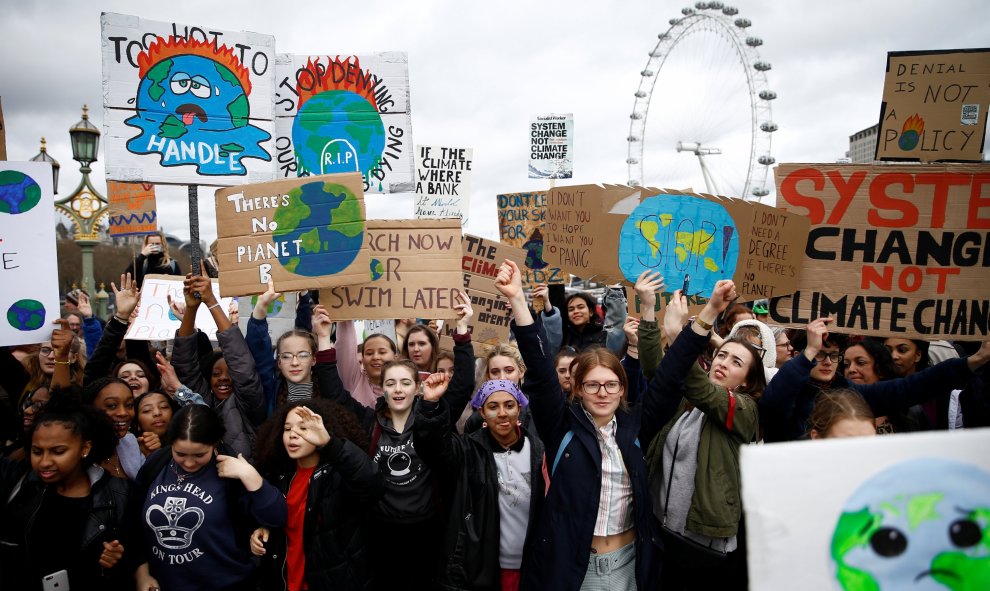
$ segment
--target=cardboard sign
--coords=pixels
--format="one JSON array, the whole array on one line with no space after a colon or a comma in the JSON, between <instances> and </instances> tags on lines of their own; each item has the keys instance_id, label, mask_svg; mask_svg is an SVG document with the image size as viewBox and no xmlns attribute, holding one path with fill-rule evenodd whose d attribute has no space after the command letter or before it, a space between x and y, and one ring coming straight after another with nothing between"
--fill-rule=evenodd
<instances>
[{"instance_id":1,"label":"cardboard sign","mask_svg":"<svg viewBox=\"0 0 990 591\"><path fill-rule=\"evenodd\" d=\"M502 194L497 197L500 232L500 241L505 244L521 248L526 250L525 267L520 267L524 274L523 283L528 286L544 283L550 284L563 283L567 280L567 275L558 267L551 266L544 257L544 247L546 204L546 191Z\"/></svg>"},{"instance_id":2,"label":"cardboard sign","mask_svg":"<svg viewBox=\"0 0 990 591\"><path fill-rule=\"evenodd\" d=\"M461 269L462 257L460 224L458 220L368 220L365 240L371 259L372 281L357 285L347 285L321 289L319 299L334 320L417 318L456 318L454 291L461 288L463 284Z\"/></svg>"},{"instance_id":3,"label":"cardboard sign","mask_svg":"<svg viewBox=\"0 0 990 591\"><path fill-rule=\"evenodd\" d=\"M283 294L268 306L266 319L268 326L268 330L273 346L279 337L295 327L297 295L294 291ZM242 333L246 334L249 320L257 303L258 295L238 298L238 325Z\"/></svg>"},{"instance_id":4,"label":"cardboard sign","mask_svg":"<svg viewBox=\"0 0 990 591\"><path fill-rule=\"evenodd\" d=\"M413 148L409 96L408 56L401 51L369 54L276 55L274 103L278 178L350 172L361 173L365 193L411 192L413 188Z\"/></svg>"},{"instance_id":5,"label":"cardboard sign","mask_svg":"<svg viewBox=\"0 0 990 591\"><path fill-rule=\"evenodd\" d=\"M473 153L472 148L461 148L416 146L416 196L415 217L419 219L435 219L456 218L461 219L463 225L467 224L470 196Z\"/></svg>"},{"instance_id":6,"label":"cardboard sign","mask_svg":"<svg viewBox=\"0 0 990 591\"><path fill-rule=\"evenodd\" d=\"M526 255L524 250L466 233L462 240L463 257L462 266L465 292L471 301L475 313L470 325L472 333L472 340L476 354L482 354L485 346L509 341L509 322L511 318L505 298L501 296L493 284L503 261L507 259L514 261L521 268ZM456 322L443 322L440 332L442 348L453 349L452 334L456 327Z\"/></svg>"},{"instance_id":7,"label":"cardboard sign","mask_svg":"<svg viewBox=\"0 0 990 591\"><path fill-rule=\"evenodd\" d=\"M633 284L644 270L662 272L668 293L681 288L687 276L690 295L708 297L718 280L732 278L743 301L790 293L796 289L801 272L802 251L809 224L807 218L762 204L715 196L618 185L584 185L551 189L548 193L545 257L550 263L581 277L611 283L623 280Z\"/></svg>"},{"instance_id":8,"label":"cardboard sign","mask_svg":"<svg viewBox=\"0 0 990 591\"><path fill-rule=\"evenodd\" d=\"M990 498L990 429L917 433L893 436L844 438L741 446L742 505L745 510L750 589L757 591L796 589L811 591L980 588L988 575L985 546L965 541L986 531ZM959 538L960 529L972 535Z\"/></svg>"},{"instance_id":9,"label":"cardboard sign","mask_svg":"<svg viewBox=\"0 0 990 591\"><path fill-rule=\"evenodd\" d=\"M812 224L803 260L799 290L792 295L770 300L771 323L799 327L820 316L835 316L832 327L838 332L920 339L986 340L990 334L990 293L987 289L990 264L990 247L987 243L990 221L990 165L895 165L783 164L775 169L778 201L793 213L808 215Z\"/></svg>"},{"instance_id":10,"label":"cardboard sign","mask_svg":"<svg viewBox=\"0 0 990 591\"><path fill-rule=\"evenodd\" d=\"M573 114L551 114L544 116L537 116L530 124L530 141L529 178L542 179L568 179L573 177Z\"/></svg>"},{"instance_id":11,"label":"cardboard sign","mask_svg":"<svg viewBox=\"0 0 990 591\"><path fill-rule=\"evenodd\" d=\"M142 284L137 316L131 323L125 336L126 339L159 341L173 339L182 321L171 312L168 302L168 296L177 301L184 301L183 288L183 280L167 275L146 275ZM217 327L210 312L205 305L200 305L196 313L196 327L207 335L212 340L216 340ZM222 310L229 311L233 298L219 296L219 286L217 280L212 280L213 292Z\"/></svg>"},{"instance_id":12,"label":"cardboard sign","mask_svg":"<svg viewBox=\"0 0 990 591\"><path fill-rule=\"evenodd\" d=\"M101 17L107 179L120 181L223 186L272 180L274 172L272 136L273 122L274 36L224 31L198 23L186 24L152 21L120 14L104 13Z\"/></svg>"},{"instance_id":13,"label":"cardboard sign","mask_svg":"<svg viewBox=\"0 0 990 591\"><path fill-rule=\"evenodd\" d=\"M61 315L59 300L52 168L50 164L37 162L5 162L0 162L0 284L4 285L0 293L0 309L4 314L4 320L0 324L0 345L12 345L40 343L49 339L53 328L52 321Z\"/></svg>"},{"instance_id":14,"label":"cardboard sign","mask_svg":"<svg viewBox=\"0 0 990 591\"><path fill-rule=\"evenodd\" d=\"M960 50L888 52L876 154L876 160L906 160L927 162L948 161L982 162L988 108L990 104L990 48Z\"/></svg>"},{"instance_id":15,"label":"cardboard sign","mask_svg":"<svg viewBox=\"0 0 990 591\"><path fill-rule=\"evenodd\" d=\"M278 291L297 290L366 282L371 276L369 269L370 259L365 241L365 211L360 174L350 173L276 181L217 190L216 195L216 211L221 292L225 296L264 293L270 278Z\"/></svg>"},{"instance_id":16,"label":"cardboard sign","mask_svg":"<svg viewBox=\"0 0 990 591\"><path fill-rule=\"evenodd\" d=\"M6 134L2 108L2 100L0 100L0 161L4 161L7 159L6 152Z\"/></svg>"},{"instance_id":17,"label":"cardboard sign","mask_svg":"<svg viewBox=\"0 0 990 591\"><path fill-rule=\"evenodd\" d=\"M150 234L157 232L157 212L154 185L146 183L125 183L113 181L107 181L108 197L108 217L111 236L120 236Z\"/></svg>"}]
</instances>

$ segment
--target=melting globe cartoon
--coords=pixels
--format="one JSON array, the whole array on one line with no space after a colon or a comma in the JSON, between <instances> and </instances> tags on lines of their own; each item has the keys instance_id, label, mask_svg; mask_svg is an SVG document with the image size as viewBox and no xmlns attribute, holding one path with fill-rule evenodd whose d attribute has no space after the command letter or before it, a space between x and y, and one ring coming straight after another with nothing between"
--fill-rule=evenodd
<instances>
[{"instance_id":1,"label":"melting globe cartoon","mask_svg":"<svg viewBox=\"0 0 990 591\"><path fill-rule=\"evenodd\" d=\"M937 590L970 591L990 589L990 474L976 466L953 460L923 458L899 463L870 478L846 502L832 536L831 553L836 579L845 591Z\"/></svg>"},{"instance_id":2,"label":"melting globe cartoon","mask_svg":"<svg viewBox=\"0 0 990 591\"><path fill-rule=\"evenodd\" d=\"M271 161L271 155L260 145L272 137L269 133L251 124L249 101L251 86L249 73L234 54L233 49L224 45L217 47L212 43L170 36L166 42L160 38L138 56L140 80L136 96L136 115L126 120L127 124L140 130L140 134L127 141L127 149L134 154L159 154L162 166L196 165L199 175L247 175L242 159L249 158Z\"/></svg>"}]
</instances>

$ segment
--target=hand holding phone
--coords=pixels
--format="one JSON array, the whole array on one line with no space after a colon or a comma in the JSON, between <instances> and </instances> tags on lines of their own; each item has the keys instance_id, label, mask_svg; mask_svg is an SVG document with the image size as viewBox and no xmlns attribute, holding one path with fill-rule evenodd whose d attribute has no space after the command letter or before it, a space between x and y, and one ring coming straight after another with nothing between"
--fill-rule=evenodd
<instances>
[{"instance_id":1,"label":"hand holding phone","mask_svg":"<svg viewBox=\"0 0 990 591\"><path fill-rule=\"evenodd\" d=\"M688 294L690 275L685 273L683 285L681 291L682 295L687 296Z\"/></svg>"}]
</instances>

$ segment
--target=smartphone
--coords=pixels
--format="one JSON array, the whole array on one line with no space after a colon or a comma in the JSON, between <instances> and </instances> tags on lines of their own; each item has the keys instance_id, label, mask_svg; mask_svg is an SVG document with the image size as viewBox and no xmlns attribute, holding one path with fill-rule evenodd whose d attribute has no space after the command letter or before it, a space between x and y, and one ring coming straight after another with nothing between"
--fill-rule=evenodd
<instances>
[{"instance_id":1,"label":"smartphone","mask_svg":"<svg viewBox=\"0 0 990 591\"><path fill-rule=\"evenodd\" d=\"M682 295L686 296L688 295L689 281L690 277L689 274L685 274L682 289Z\"/></svg>"},{"instance_id":2,"label":"smartphone","mask_svg":"<svg viewBox=\"0 0 990 591\"><path fill-rule=\"evenodd\" d=\"M66 570L61 570L43 577L43 591L70 591L68 574Z\"/></svg>"}]
</instances>

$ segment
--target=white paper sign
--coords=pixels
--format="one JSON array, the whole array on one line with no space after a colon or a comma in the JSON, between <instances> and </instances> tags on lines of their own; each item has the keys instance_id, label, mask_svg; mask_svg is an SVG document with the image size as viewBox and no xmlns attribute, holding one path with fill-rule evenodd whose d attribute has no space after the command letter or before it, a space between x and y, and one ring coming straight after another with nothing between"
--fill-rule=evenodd
<instances>
[{"instance_id":1,"label":"white paper sign","mask_svg":"<svg viewBox=\"0 0 990 591\"><path fill-rule=\"evenodd\" d=\"M183 281L167 275L149 275L144 278L141 290L137 318L131 323L124 338L134 340L169 340L174 338L182 321L171 312L168 302L168 295L172 296L173 301L184 301L183 291ZM205 333L212 340L216 340L217 327L207 306L201 304L197 310L196 327ZM222 310L228 311L234 298L219 298L219 282L215 278L212 282L214 295Z\"/></svg>"},{"instance_id":2,"label":"white paper sign","mask_svg":"<svg viewBox=\"0 0 990 591\"><path fill-rule=\"evenodd\" d=\"M275 168L273 153L273 88L275 65L275 37L253 33L223 31L198 23L157 22L121 14L105 13L101 16L107 180L223 186L272 180Z\"/></svg>"},{"instance_id":3,"label":"white paper sign","mask_svg":"<svg viewBox=\"0 0 990 591\"><path fill-rule=\"evenodd\" d=\"M295 325L297 296L293 291L282 295L268 307L267 314L268 331L273 345L282 334L293 329ZM239 307L238 324L242 333L246 334L249 320L257 303L258 295L244 296L237 298Z\"/></svg>"},{"instance_id":4,"label":"white paper sign","mask_svg":"<svg viewBox=\"0 0 990 591\"><path fill-rule=\"evenodd\" d=\"M985 538L990 522L990 429L919 433L877 437L835 439L743 446L741 458L743 504L746 514L750 588L754 591L872 589L879 591L910 589L974 589L987 587L963 585L967 581L990 581L990 566Z\"/></svg>"},{"instance_id":5,"label":"white paper sign","mask_svg":"<svg viewBox=\"0 0 990 591\"><path fill-rule=\"evenodd\" d=\"M393 342L398 343L397 338L394 320L364 320L364 338L373 334L381 334L389 337Z\"/></svg>"},{"instance_id":6,"label":"white paper sign","mask_svg":"<svg viewBox=\"0 0 990 591\"><path fill-rule=\"evenodd\" d=\"M550 179L568 179L573 177L573 114L550 114L543 116L537 116L530 124L530 143L529 178Z\"/></svg>"},{"instance_id":7,"label":"white paper sign","mask_svg":"<svg viewBox=\"0 0 990 591\"><path fill-rule=\"evenodd\" d=\"M60 317L55 227L52 165L36 162L16 162L0 161L0 286L0 308L5 314L4 321L0 323L0 345L34 344L49 340L53 328L52 321Z\"/></svg>"},{"instance_id":8,"label":"white paper sign","mask_svg":"<svg viewBox=\"0 0 990 591\"><path fill-rule=\"evenodd\" d=\"M457 218L462 220L462 225L467 224L470 198L473 152L472 148L455 148L443 146L417 146L415 151L416 155L416 200L415 217L421 219L434 219Z\"/></svg>"},{"instance_id":9,"label":"white paper sign","mask_svg":"<svg viewBox=\"0 0 990 591\"><path fill-rule=\"evenodd\" d=\"M316 55L278 54L274 91L276 168L277 179L358 171L364 177L364 193L411 192L413 177L413 150L409 95L408 55L402 51L355 55L335 53Z\"/></svg>"}]
</instances>

